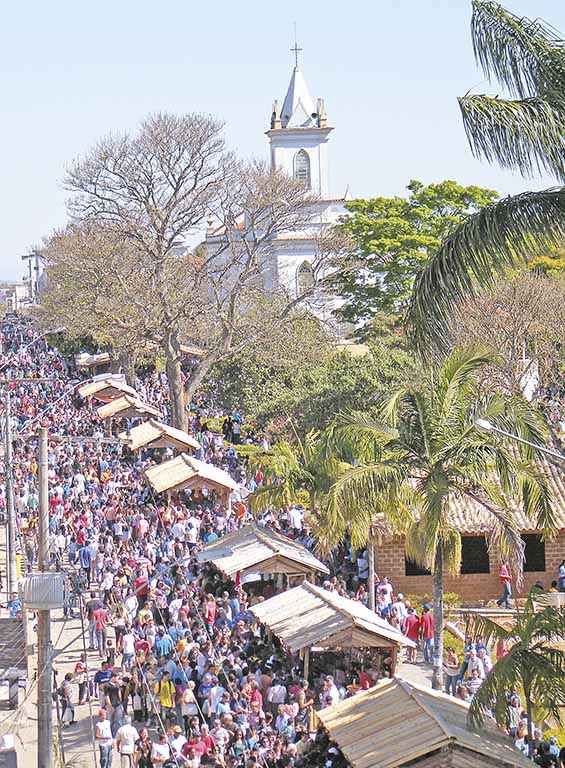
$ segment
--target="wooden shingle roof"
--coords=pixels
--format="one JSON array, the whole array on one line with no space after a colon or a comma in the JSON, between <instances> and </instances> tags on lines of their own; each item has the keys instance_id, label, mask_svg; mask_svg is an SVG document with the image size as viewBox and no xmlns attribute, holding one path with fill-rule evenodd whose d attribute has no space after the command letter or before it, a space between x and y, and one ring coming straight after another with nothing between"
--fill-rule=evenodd
<instances>
[{"instance_id":1,"label":"wooden shingle roof","mask_svg":"<svg viewBox=\"0 0 565 768\"><path fill-rule=\"evenodd\" d=\"M451 745L475 754L478 759L468 765L481 765L480 756L488 757L502 768L525 768L532 765L493 725L480 730L469 728L467 720L469 705L455 697L394 678L382 681L372 688L343 701L333 707L320 710L317 715L331 738L339 747L353 768L398 768L410 764L437 750Z\"/></svg>"},{"instance_id":2,"label":"wooden shingle roof","mask_svg":"<svg viewBox=\"0 0 565 768\"><path fill-rule=\"evenodd\" d=\"M119 439L133 451L137 450L142 447L172 447L182 450L197 450L201 447L197 440L188 433L182 430L177 429L158 420L152 418L134 427L128 432L122 432L118 435Z\"/></svg>"},{"instance_id":3,"label":"wooden shingle roof","mask_svg":"<svg viewBox=\"0 0 565 768\"><path fill-rule=\"evenodd\" d=\"M292 653L315 644L325 647L386 647L415 646L407 637L361 603L305 582L299 586L284 592L254 606L250 609L259 621L271 630Z\"/></svg>"},{"instance_id":4,"label":"wooden shingle roof","mask_svg":"<svg viewBox=\"0 0 565 768\"><path fill-rule=\"evenodd\" d=\"M266 527L251 524L204 547L197 555L199 562L210 562L228 577L233 577L238 571L242 574L248 571L267 573L281 572L291 574L309 573L313 571L329 574L329 569L321 562L304 546Z\"/></svg>"},{"instance_id":5,"label":"wooden shingle roof","mask_svg":"<svg viewBox=\"0 0 565 768\"><path fill-rule=\"evenodd\" d=\"M157 493L188 488L205 488L229 493L240 487L227 472L213 465L202 462L187 454L183 453L173 459L149 467L145 472L148 481Z\"/></svg>"}]
</instances>

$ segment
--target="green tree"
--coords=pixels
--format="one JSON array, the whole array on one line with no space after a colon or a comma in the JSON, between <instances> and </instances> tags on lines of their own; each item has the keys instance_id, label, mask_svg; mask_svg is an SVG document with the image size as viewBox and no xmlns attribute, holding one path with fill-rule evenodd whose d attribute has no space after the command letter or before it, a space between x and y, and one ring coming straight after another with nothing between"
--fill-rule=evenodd
<instances>
[{"instance_id":1,"label":"green tree","mask_svg":"<svg viewBox=\"0 0 565 768\"><path fill-rule=\"evenodd\" d=\"M432 571L434 618L434 688L442 686L443 631L443 581L445 572L456 573L460 569L461 537L452 521L452 503L466 501L484 510L492 524L490 539L501 554L522 569L523 546L511 508L511 500L519 500L540 529L553 530L554 522L547 479L532 467L532 450L524 450L519 458L499 439L476 428L475 421L481 417L537 443L544 442L546 431L542 418L521 398L504 399L500 394L482 398L477 386L477 375L483 367L492 363L492 356L479 351L454 352L439 369L427 372L420 381L400 388L381 406L378 420L364 413L343 418L334 430L334 440L353 447L355 460L346 471L342 471L330 491L326 524L330 538L338 542L347 530L365 530L365 540L375 513L380 513L396 528L402 525L407 556Z\"/></svg>"},{"instance_id":2,"label":"green tree","mask_svg":"<svg viewBox=\"0 0 565 768\"><path fill-rule=\"evenodd\" d=\"M289 360L287 365L281 366L267 361L254 350L245 352L214 367L207 387L218 404L230 410L238 407L261 428L267 428L270 432L294 435L294 430L302 437L312 430L323 430L340 411L361 409L375 403L380 395L397 386L411 375L413 360L393 334L367 343L369 353L355 357L346 352L325 352L322 360L318 359L309 346L300 359Z\"/></svg>"},{"instance_id":3,"label":"green tree","mask_svg":"<svg viewBox=\"0 0 565 768\"><path fill-rule=\"evenodd\" d=\"M487 206L454 229L417 278L407 320L422 350L431 342L441 348L453 308L460 300L474 294L480 287L492 285L497 275L512 266L563 246L565 239L565 151L565 47L558 33L540 21L517 17L491 0L473 0L472 37L476 60L489 80L495 80L510 93L511 99L470 94L458 99L473 154L490 162L497 161L502 167L517 170L527 177L543 171L557 179L561 186L543 191L533 191L506 198Z\"/></svg>"},{"instance_id":4,"label":"green tree","mask_svg":"<svg viewBox=\"0 0 565 768\"><path fill-rule=\"evenodd\" d=\"M428 185L412 179L407 187L408 197L380 197L349 202L345 205L351 215L340 225L343 232L350 237L352 248L348 254L340 256L338 270L330 276L336 292L347 300L336 312L344 320L365 326L380 312L397 313L404 309L412 291L414 279L437 251L445 237L463 220L498 197L496 192L475 186L462 186L450 180Z\"/></svg>"},{"instance_id":5,"label":"green tree","mask_svg":"<svg viewBox=\"0 0 565 768\"><path fill-rule=\"evenodd\" d=\"M523 690L528 719L528 742L532 743L533 735L532 728L534 707L541 709L562 725L565 705L565 651L560 646L565 636L565 610L550 606L537 610L531 593L523 608L517 611L514 624L509 628L502 627L483 615L474 618L473 630L487 642L503 640L507 647L507 654L496 663L473 698L469 713L471 724L480 727L492 711L498 724L502 726L507 725L508 702L508 691Z\"/></svg>"}]
</instances>

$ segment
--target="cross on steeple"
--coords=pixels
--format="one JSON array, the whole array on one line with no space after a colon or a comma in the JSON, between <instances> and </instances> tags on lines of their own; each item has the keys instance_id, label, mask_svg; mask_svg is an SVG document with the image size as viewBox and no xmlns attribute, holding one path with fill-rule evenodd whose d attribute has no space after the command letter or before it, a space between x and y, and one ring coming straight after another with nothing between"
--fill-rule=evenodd
<instances>
[{"instance_id":1,"label":"cross on steeple","mask_svg":"<svg viewBox=\"0 0 565 768\"><path fill-rule=\"evenodd\" d=\"M294 46L290 49L295 55L295 67L298 67L298 56L299 52L301 52L304 50L302 48L298 47L296 30L296 22L294 25L294 31L295 41Z\"/></svg>"}]
</instances>

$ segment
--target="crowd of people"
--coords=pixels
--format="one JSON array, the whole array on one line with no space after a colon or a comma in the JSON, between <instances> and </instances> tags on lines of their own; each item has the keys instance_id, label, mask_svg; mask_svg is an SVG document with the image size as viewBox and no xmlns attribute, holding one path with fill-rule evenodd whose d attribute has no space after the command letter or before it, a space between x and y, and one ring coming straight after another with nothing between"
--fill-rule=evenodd
<instances>
[{"instance_id":1,"label":"crowd of people","mask_svg":"<svg viewBox=\"0 0 565 768\"><path fill-rule=\"evenodd\" d=\"M240 487L230 508L208 490L179 492L169 500L153 494L143 474L148 467L170 455L169 450L130 452L118 439L110 439L95 412L96 403L79 398L74 368L26 322L3 324L0 366L9 380L14 448L15 504L22 548L30 569L37 561L38 470L35 432L38 425L49 426L49 507L50 555L54 565L67 571L64 617L84 616L87 649L72 671L57 679L63 722L69 729L75 721L77 705L95 701L97 714L94 732L101 768L108 768L119 754L120 765L139 768L217 766L228 768L283 768L308 764L308 755L318 747L313 712L373 684L391 668L388 656L349 658L346 665L342 656L321 653L305 681L299 658L285 653L257 624L249 607L270 594L272 582L243 585L224 580L218 572L199 564L195 557L201 546L235 530L249 519L244 496L262 483L262 471L251 472L236 451L241 442L267 440L245 430L241 413L223 414L210 402L200 398L190 406L190 429L202 446L196 457L227 470ZM377 579L376 602L380 615L422 645L425 659L431 661L433 650L433 618L428 605L419 614L385 577ZM463 660L448 648L446 670L447 691L466 700L474 694L492 665L487 647L476 643L466 646ZM367 603L367 557L343 546L333 553L334 567L323 587ZM265 515L263 522L311 547L313 543L302 509L291 507ZM152 370L134 383L139 395L167 415L168 401L165 375ZM334 749L327 765L339 768L344 758ZM18 383L19 377L43 381ZM210 426L220 419L221 431ZM5 485L0 504L6 506ZM416 661L411 650L407 661Z\"/></svg>"}]
</instances>

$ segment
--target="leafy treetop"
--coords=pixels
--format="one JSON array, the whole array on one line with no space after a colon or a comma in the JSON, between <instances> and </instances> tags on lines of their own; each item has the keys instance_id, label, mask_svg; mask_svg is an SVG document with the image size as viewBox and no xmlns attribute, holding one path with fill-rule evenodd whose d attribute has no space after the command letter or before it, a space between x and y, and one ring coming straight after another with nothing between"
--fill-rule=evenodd
<instances>
[{"instance_id":1,"label":"leafy treetop","mask_svg":"<svg viewBox=\"0 0 565 768\"><path fill-rule=\"evenodd\" d=\"M404 308L410 296L414 279L427 263L453 228L468 216L498 198L497 192L476 186L463 186L452 180L426 185L413 179L407 186L408 197L379 197L352 201L346 206L351 214L339 227L351 238L351 249L348 255L340 259L338 270L332 276L331 280L336 291L347 300L338 311L340 317L363 328L380 312L399 312Z\"/></svg>"}]
</instances>

